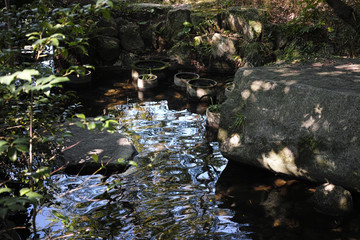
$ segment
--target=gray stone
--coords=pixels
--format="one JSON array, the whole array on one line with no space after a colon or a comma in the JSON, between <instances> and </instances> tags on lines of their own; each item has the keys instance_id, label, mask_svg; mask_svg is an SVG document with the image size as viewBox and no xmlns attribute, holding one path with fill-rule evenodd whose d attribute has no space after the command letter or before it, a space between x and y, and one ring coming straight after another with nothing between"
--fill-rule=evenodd
<instances>
[{"instance_id":1,"label":"gray stone","mask_svg":"<svg viewBox=\"0 0 360 240\"><path fill-rule=\"evenodd\" d=\"M170 10L167 15L166 25L166 29L171 39L179 39L179 33L181 33L184 28L184 23L187 22L191 22L191 18L190 16L191 12L189 8L185 6L186 7L182 6Z\"/></svg>"},{"instance_id":2,"label":"gray stone","mask_svg":"<svg viewBox=\"0 0 360 240\"><path fill-rule=\"evenodd\" d=\"M127 165L123 162L128 163L137 153L137 152L132 142L123 135L119 133L110 133L106 131L101 131L96 130L92 131L85 129L83 129L71 123L66 127L74 135L65 139L63 150L63 158L67 166L65 171L76 174L80 169L82 174L90 174L99 169L102 165L106 165L106 168L113 170L121 169L122 171ZM98 161L94 161L92 155L95 154L98 156ZM120 163L119 160L120 160L124 163Z\"/></svg>"},{"instance_id":3,"label":"gray stone","mask_svg":"<svg viewBox=\"0 0 360 240\"><path fill-rule=\"evenodd\" d=\"M317 188L312 198L312 202L316 210L327 215L336 216L341 216L345 215L349 213L353 210L353 202L351 194L349 191L340 186L335 185L327 183Z\"/></svg>"},{"instance_id":4,"label":"gray stone","mask_svg":"<svg viewBox=\"0 0 360 240\"><path fill-rule=\"evenodd\" d=\"M143 49L145 45L140 33L140 27L135 23L127 22L127 23L120 25L119 29L120 35L120 39L122 48L129 51L139 50Z\"/></svg>"},{"instance_id":5,"label":"gray stone","mask_svg":"<svg viewBox=\"0 0 360 240\"><path fill-rule=\"evenodd\" d=\"M221 150L224 156L232 160L272 170L272 171L320 182L331 182L360 192L360 164L359 160L360 152L360 61L339 60L325 64L304 65L284 67L277 66L239 69L235 76L235 87L221 107L221 118L218 138L220 142Z\"/></svg>"},{"instance_id":6,"label":"gray stone","mask_svg":"<svg viewBox=\"0 0 360 240\"><path fill-rule=\"evenodd\" d=\"M118 37L118 33L116 21L112 18L108 19L110 20L102 19L97 23L95 31L95 34L101 36Z\"/></svg>"},{"instance_id":7,"label":"gray stone","mask_svg":"<svg viewBox=\"0 0 360 240\"><path fill-rule=\"evenodd\" d=\"M132 14L133 19L136 19L140 21L145 21L154 19L160 16L165 16L167 13L171 8L171 7L172 6L153 3L137 3L133 4L128 5L128 11L131 11L131 16Z\"/></svg>"},{"instance_id":8,"label":"gray stone","mask_svg":"<svg viewBox=\"0 0 360 240\"><path fill-rule=\"evenodd\" d=\"M237 53L234 41L231 39L221 35L222 34L216 33L215 33L212 38L211 44L212 46L212 53L213 57L218 58L223 58L229 60L234 60L234 57Z\"/></svg>"},{"instance_id":9,"label":"gray stone","mask_svg":"<svg viewBox=\"0 0 360 240\"><path fill-rule=\"evenodd\" d=\"M209 65L209 69L212 71L222 71L222 72L235 70L234 69L236 64L235 57L237 55L238 55L235 42L237 42L236 41L230 38L223 36L219 33L215 33L212 38L211 41L211 47L212 53Z\"/></svg>"},{"instance_id":10,"label":"gray stone","mask_svg":"<svg viewBox=\"0 0 360 240\"><path fill-rule=\"evenodd\" d=\"M239 7L231 7L224 21L226 25L226 27L235 32L241 33L249 40L255 39L259 37L263 30L263 19L266 17L265 12L257 9L246 9Z\"/></svg>"},{"instance_id":11,"label":"gray stone","mask_svg":"<svg viewBox=\"0 0 360 240\"><path fill-rule=\"evenodd\" d=\"M120 54L120 42L118 38L106 36L102 36L98 38L97 39L97 47L96 52L97 50L97 55L99 56L102 63L111 65L116 62Z\"/></svg>"},{"instance_id":12,"label":"gray stone","mask_svg":"<svg viewBox=\"0 0 360 240\"><path fill-rule=\"evenodd\" d=\"M184 45L178 43L178 44L173 45L171 49L168 52L168 56L172 59L176 60L179 64L188 64L190 63L190 59L189 57L191 54L191 49L188 47Z\"/></svg>"}]
</instances>

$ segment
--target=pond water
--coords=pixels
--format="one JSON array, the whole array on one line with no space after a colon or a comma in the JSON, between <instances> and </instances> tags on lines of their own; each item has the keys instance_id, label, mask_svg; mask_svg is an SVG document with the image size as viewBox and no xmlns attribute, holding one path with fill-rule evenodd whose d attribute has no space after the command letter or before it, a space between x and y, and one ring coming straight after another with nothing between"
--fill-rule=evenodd
<instances>
[{"instance_id":1,"label":"pond water","mask_svg":"<svg viewBox=\"0 0 360 240\"><path fill-rule=\"evenodd\" d=\"M116 81L86 90L84 96L91 101L90 110L104 110L96 104L107 104L106 111L119 120L119 131L127 135L133 142L139 153L134 160L133 165L126 172L109 176L96 175L88 176L74 176L58 174L52 177L52 183L48 192L56 197L47 205L42 206L37 217L37 226L40 239L221 239L299 239L360 239L360 229L359 198L354 198L355 204L354 214L344 217L331 217L321 214L314 210L308 200L314 190L315 184L292 179L257 169L229 162L220 153L218 143L213 140L206 130L204 112L206 104L189 104L183 92L166 87L158 92L150 93L136 92L129 83Z\"/></svg>"},{"instance_id":2,"label":"pond water","mask_svg":"<svg viewBox=\"0 0 360 240\"><path fill-rule=\"evenodd\" d=\"M133 142L139 152L138 156L134 159L135 165L122 174L118 174L105 178L101 175L85 176L75 176L57 175L53 177L55 186L51 187L56 195L55 203L43 208L37 219L38 227L42 229L41 238L54 238L64 236L71 238L81 239L94 237L100 239L249 239L248 232L241 230L241 224L231 221L235 213L229 209L219 207L215 195L215 185L228 161L219 152L218 143L205 141L205 121L204 116L184 110L170 110L166 101L159 101L121 105L116 107L120 117L120 131L126 133ZM58 216L54 222L54 215Z\"/></svg>"}]
</instances>

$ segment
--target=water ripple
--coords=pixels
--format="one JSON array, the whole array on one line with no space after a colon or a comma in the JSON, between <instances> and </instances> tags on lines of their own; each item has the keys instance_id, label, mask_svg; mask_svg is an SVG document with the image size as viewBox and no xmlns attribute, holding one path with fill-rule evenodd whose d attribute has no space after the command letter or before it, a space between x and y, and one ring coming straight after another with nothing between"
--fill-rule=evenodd
<instances>
[{"instance_id":1,"label":"water ripple","mask_svg":"<svg viewBox=\"0 0 360 240\"><path fill-rule=\"evenodd\" d=\"M51 237L72 233L75 239L83 238L114 239L247 239L247 233L239 231L239 224L232 221L234 213L228 209L219 209L215 196L215 185L217 180L227 164L227 160L220 154L217 143L206 143L205 138L204 117L187 111L179 111L169 110L166 101L129 104L116 107L120 116L119 123L123 132L127 134L140 153L135 159L138 165L121 174L111 176L104 182L101 176L85 176L81 177L55 176L56 184L54 188L58 195L57 204L43 209L47 213L53 210L60 212L69 219L69 223L64 221L61 228L57 225L52 230ZM43 229L50 228L45 217L40 217L38 223ZM43 237L49 234L43 231Z\"/></svg>"}]
</instances>

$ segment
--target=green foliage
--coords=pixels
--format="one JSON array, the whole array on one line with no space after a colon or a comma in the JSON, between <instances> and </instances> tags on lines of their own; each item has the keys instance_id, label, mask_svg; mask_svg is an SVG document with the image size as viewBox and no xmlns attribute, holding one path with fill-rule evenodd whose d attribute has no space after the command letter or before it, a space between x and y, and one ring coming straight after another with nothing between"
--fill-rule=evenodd
<instances>
[{"instance_id":1,"label":"green foliage","mask_svg":"<svg viewBox=\"0 0 360 240\"><path fill-rule=\"evenodd\" d=\"M216 113L220 112L220 108L221 104L212 104L214 105L210 105L208 108L209 111L212 112Z\"/></svg>"},{"instance_id":2,"label":"green foliage","mask_svg":"<svg viewBox=\"0 0 360 240\"><path fill-rule=\"evenodd\" d=\"M238 112L235 115L235 117L233 125L230 127L233 129L237 129L244 128L244 123L246 118L242 113Z\"/></svg>"},{"instance_id":3,"label":"green foliage","mask_svg":"<svg viewBox=\"0 0 360 240\"><path fill-rule=\"evenodd\" d=\"M0 40L0 96L0 174L1 178L0 187L0 217L4 219L19 211L24 211L32 204L33 222L33 228L35 232L36 206L48 198L44 186L44 180L50 177L52 171L51 162L59 152L63 137L70 134L61 127L64 120L70 115L73 110L66 107L72 95L62 94L58 90L64 82L68 81L67 77L59 75L53 75L49 69L40 65L42 59L50 56L52 49L56 56L66 56L69 61L69 70L62 72L66 75L73 73L81 74L93 67L88 65L78 66L78 54L87 55L88 37L91 29L100 15L108 18L113 2L106 0L99 0L96 4L83 6L75 5L68 8L57 8L48 1L38 0L32 5L26 5L21 9L1 9L0 16L8 20L6 29L1 29ZM78 114L80 126L85 126L90 130L96 129L114 131L118 122L106 117L101 117L89 120L82 114ZM26 45L29 52L25 54L23 53ZM98 156L93 156L95 161Z\"/></svg>"},{"instance_id":4,"label":"green foliage","mask_svg":"<svg viewBox=\"0 0 360 240\"><path fill-rule=\"evenodd\" d=\"M91 120L86 118L87 117L83 114L75 114L74 117L78 119L75 123L77 126L84 129L93 130L97 129L97 130L101 131L105 130L112 133L116 130L116 126L118 126L118 122L112 118L108 116L100 116L96 117Z\"/></svg>"},{"instance_id":5,"label":"green foliage","mask_svg":"<svg viewBox=\"0 0 360 240\"><path fill-rule=\"evenodd\" d=\"M351 27L347 25L335 16L324 0L303 0L298 2L299 11L294 19L286 25L283 25L281 30L284 35L286 35L287 43L281 53L279 58L288 61L306 61L318 58L323 58L330 57L333 55L343 55L352 57L360 55L360 48L358 46L360 42L359 37Z\"/></svg>"},{"instance_id":6,"label":"green foliage","mask_svg":"<svg viewBox=\"0 0 360 240\"><path fill-rule=\"evenodd\" d=\"M211 112L217 113L220 112L220 108L221 104L216 104L211 96L210 101L211 99L211 104L209 105L208 110Z\"/></svg>"}]
</instances>

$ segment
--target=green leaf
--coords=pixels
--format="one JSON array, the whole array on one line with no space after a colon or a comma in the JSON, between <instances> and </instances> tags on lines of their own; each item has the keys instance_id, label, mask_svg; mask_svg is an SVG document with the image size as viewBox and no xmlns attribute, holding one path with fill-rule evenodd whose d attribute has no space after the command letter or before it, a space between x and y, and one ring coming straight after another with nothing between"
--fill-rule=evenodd
<instances>
[{"instance_id":1,"label":"green leaf","mask_svg":"<svg viewBox=\"0 0 360 240\"><path fill-rule=\"evenodd\" d=\"M16 75L14 74L10 75L0 77L0 82L1 84L5 84L8 85L12 83L12 81L14 81Z\"/></svg>"},{"instance_id":2,"label":"green leaf","mask_svg":"<svg viewBox=\"0 0 360 240\"><path fill-rule=\"evenodd\" d=\"M29 188L22 188L20 191L20 196L22 196L26 194L31 191Z\"/></svg>"},{"instance_id":3,"label":"green leaf","mask_svg":"<svg viewBox=\"0 0 360 240\"><path fill-rule=\"evenodd\" d=\"M56 38L52 38L51 41L52 45L56 47L60 46L59 45L59 40Z\"/></svg>"},{"instance_id":4,"label":"green leaf","mask_svg":"<svg viewBox=\"0 0 360 240\"><path fill-rule=\"evenodd\" d=\"M51 30L53 26L51 26L53 25L48 22L45 21L41 23L41 25L42 27L47 29L50 30Z\"/></svg>"},{"instance_id":5,"label":"green leaf","mask_svg":"<svg viewBox=\"0 0 360 240\"><path fill-rule=\"evenodd\" d=\"M96 126L95 122L90 122L88 125L88 130L93 130L97 127Z\"/></svg>"},{"instance_id":6,"label":"green leaf","mask_svg":"<svg viewBox=\"0 0 360 240\"><path fill-rule=\"evenodd\" d=\"M95 162L98 162L99 158L97 154L92 154L92 157Z\"/></svg>"},{"instance_id":7,"label":"green leaf","mask_svg":"<svg viewBox=\"0 0 360 240\"><path fill-rule=\"evenodd\" d=\"M103 116L98 116L93 119L96 121L104 121L107 119Z\"/></svg>"},{"instance_id":8,"label":"green leaf","mask_svg":"<svg viewBox=\"0 0 360 240\"><path fill-rule=\"evenodd\" d=\"M8 193L12 192L12 189L10 188L5 188L7 187L3 188L0 188L0 194L4 193Z\"/></svg>"},{"instance_id":9,"label":"green leaf","mask_svg":"<svg viewBox=\"0 0 360 240\"><path fill-rule=\"evenodd\" d=\"M6 208L0 208L0 217L1 219L5 219L6 216L8 212L8 209Z\"/></svg>"},{"instance_id":10,"label":"green leaf","mask_svg":"<svg viewBox=\"0 0 360 240\"><path fill-rule=\"evenodd\" d=\"M21 72L20 72L15 76L20 79L29 81L29 83L32 79L32 75L33 76L39 75L39 71L38 71L34 69L26 69Z\"/></svg>"},{"instance_id":11,"label":"green leaf","mask_svg":"<svg viewBox=\"0 0 360 240\"><path fill-rule=\"evenodd\" d=\"M32 202L36 202L44 197L40 194L32 191L32 190L28 188L24 188L20 190L20 196L24 196L24 195Z\"/></svg>"},{"instance_id":12,"label":"green leaf","mask_svg":"<svg viewBox=\"0 0 360 240\"><path fill-rule=\"evenodd\" d=\"M133 161L129 161L129 164L133 166L137 167L137 163Z\"/></svg>"},{"instance_id":13,"label":"green leaf","mask_svg":"<svg viewBox=\"0 0 360 240\"><path fill-rule=\"evenodd\" d=\"M4 145L8 144L7 141L1 140L0 141L0 147L4 146Z\"/></svg>"},{"instance_id":14,"label":"green leaf","mask_svg":"<svg viewBox=\"0 0 360 240\"><path fill-rule=\"evenodd\" d=\"M55 210L52 210L52 213L55 217L65 220L69 219L61 213Z\"/></svg>"},{"instance_id":15,"label":"green leaf","mask_svg":"<svg viewBox=\"0 0 360 240\"><path fill-rule=\"evenodd\" d=\"M75 114L75 115L77 118L84 119L85 121L86 117L85 115L81 113L82 114Z\"/></svg>"},{"instance_id":16,"label":"green leaf","mask_svg":"<svg viewBox=\"0 0 360 240\"><path fill-rule=\"evenodd\" d=\"M108 124L116 125L120 124L116 121L117 120L111 119L106 121L110 123Z\"/></svg>"},{"instance_id":17,"label":"green leaf","mask_svg":"<svg viewBox=\"0 0 360 240\"><path fill-rule=\"evenodd\" d=\"M85 129L86 126L81 122L75 122L75 125L81 128Z\"/></svg>"},{"instance_id":18,"label":"green leaf","mask_svg":"<svg viewBox=\"0 0 360 240\"><path fill-rule=\"evenodd\" d=\"M1 154L7 150L9 146L8 144L3 144L5 145L0 146L0 154Z\"/></svg>"},{"instance_id":19,"label":"green leaf","mask_svg":"<svg viewBox=\"0 0 360 240\"><path fill-rule=\"evenodd\" d=\"M26 138L18 138L12 142L14 143L12 144L25 144L29 143L29 140Z\"/></svg>"},{"instance_id":20,"label":"green leaf","mask_svg":"<svg viewBox=\"0 0 360 240\"><path fill-rule=\"evenodd\" d=\"M16 161L17 159L17 150L13 147L12 147L8 149L8 156L11 161Z\"/></svg>"},{"instance_id":21,"label":"green leaf","mask_svg":"<svg viewBox=\"0 0 360 240\"><path fill-rule=\"evenodd\" d=\"M38 179L43 178L50 177L51 169L48 167L41 167L41 168L36 171L37 172L32 173L32 177L36 180L40 180Z\"/></svg>"},{"instance_id":22,"label":"green leaf","mask_svg":"<svg viewBox=\"0 0 360 240\"><path fill-rule=\"evenodd\" d=\"M36 35L40 35L42 33L40 32L31 32L33 33L29 33L25 35L27 37Z\"/></svg>"},{"instance_id":23,"label":"green leaf","mask_svg":"<svg viewBox=\"0 0 360 240\"><path fill-rule=\"evenodd\" d=\"M124 158L120 158L116 161L120 164L125 164L126 162Z\"/></svg>"},{"instance_id":24,"label":"green leaf","mask_svg":"<svg viewBox=\"0 0 360 240\"><path fill-rule=\"evenodd\" d=\"M14 145L15 148L19 151L25 153L29 151L29 146L27 145Z\"/></svg>"}]
</instances>

